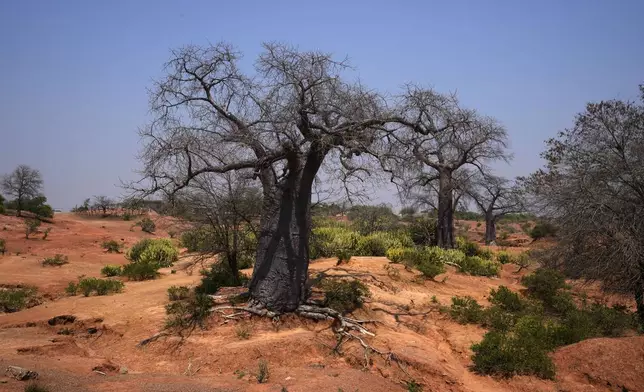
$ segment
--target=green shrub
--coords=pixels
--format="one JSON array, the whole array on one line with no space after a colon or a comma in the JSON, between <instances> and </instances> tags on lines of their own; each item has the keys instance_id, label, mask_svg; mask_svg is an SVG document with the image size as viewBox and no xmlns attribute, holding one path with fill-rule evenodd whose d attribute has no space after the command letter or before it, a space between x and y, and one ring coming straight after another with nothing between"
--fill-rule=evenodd
<instances>
[{"instance_id":1,"label":"green shrub","mask_svg":"<svg viewBox=\"0 0 644 392\"><path fill-rule=\"evenodd\" d=\"M413 242L407 234L400 232L375 232L363 237L359 237L357 245L357 254L363 256L385 256L388 249L393 248L409 247L413 246Z\"/></svg>"},{"instance_id":2,"label":"green shrub","mask_svg":"<svg viewBox=\"0 0 644 392\"><path fill-rule=\"evenodd\" d=\"M182 233L180 239L181 246L185 247L190 252L203 252L207 247L208 239L211 234L204 228L194 229L188 230Z\"/></svg>"},{"instance_id":3,"label":"green shrub","mask_svg":"<svg viewBox=\"0 0 644 392\"><path fill-rule=\"evenodd\" d=\"M16 312L25 308L37 305L39 302L37 298L37 288L29 286L18 286L14 287L0 287L0 312L5 312L7 313Z\"/></svg>"},{"instance_id":4,"label":"green shrub","mask_svg":"<svg viewBox=\"0 0 644 392\"><path fill-rule=\"evenodd\" d=\"M156 225L154 221L151 219L147 217L146 217L141 220L138 224L141 228L142 231L148 233L154 233L156 229Z\"/></svg>"},{"instance_id":5,"label":"green shrub","mask_svg":"<svg viewBox=\"0 0 644 392\"><path fill-rule=\"evenodd\" d=\"M512 262L512 257L508 252L504 251L499 251L496 255L496 259L499 263L504 264L508 264Z\"/></svg>"},{"instance_id":6,"label":"green shrub","mask_svg":"<svg viewBox=\"0 0 644 392\"><path fill-rule=\"evenodd\" d=\"M28 239L30 235L37 232L38 231L38 227L41 225L41 221L37 219L32 219L30 218L25 220L25 238Z\"/></svg>"},{"instance_id":7,"label":"green shrub","mask_svg":"<svg viewBox=\"0 0 644 392\"><path fill-rule=\"evenodd\" d=\"M437 247L425 247L421 248L412 248L402 253L401 262L409 267L415 268L425 276L433 279L438 275L445 272L444 262L445 254L445 250Z\"/></svg>"},{"instance_id":8,"label":"green shrub","mask_svg":"<svg viewBox=\"0 0 644 392\"><path fill-rule=\"evenodd\" d=\"M350 261L350 260L353 256L353 251L348 249L342 249L344 250L339 250L337 255L339 263L346 263Z\"/></svg>"},{"instance_id":9,"label":"green shrub","mask_svg":"<svg viewBox=\"0 0 644 392\"><path fill-rule=\"evenodd\" d=\"M310 242L310 258L331 257L337 256L340 251L347 250L357 250L359 241L362 236L357 232L344 227L319 227L312 230Z\"/></svg>"},{"instance_id":10,"label":"green shrub","mask_svg":"<svg viewBox=\"0 0 644 392\"><path fill-rule=\"evenodd\" d=\"M404 257L404 254L407 252L413 251L413 248L408 248L398 247L396 248L392 248L388 249L385 255L389 260L395 263L400 263Z\"/></svg>"},{"instance_id":11,"label":"green shrub","mask_svg":"<svg viewBox=\"0 0 644 392\"><path fill-rule=\"evenodd\" d=\"M607 336L614 337L624 335L627 330L635 328L636 325L634 315L628 311L627 307L617 306L609 307L599 304L592 304L589 309L586 310L590 315L593 322L597 327L598 333L602 336Z\"/></svg>"},{"instance_id":12,"label":"green shrub","mask_svg":"<svg viewBox=\"0 0 644 392\"><path fill-rule=\"evenodd\" d=\"M68 286L65 289L66 294L70 295L71 296L75 296L77 293L78 289L78 285L75 282L71 281L73 282L69 282Z\"/></svg>"},{"instance_id":13,"label":"green shrub","mask_svg":"<svg viewBox=\"0 0 644 392\"><path fill-rule=\"evenodd\" d=\"M175 301L187 299L190 293L190 289L186 286L176 286L172 285L174 286L169 287L167 291L168 291L168 296L170 301Z\"/></svg>"},{"instance_id":14,"label":"green shrub","mask_svg":"<svg viewBox=\"0 0 644 392\"><path fill-rule=\"evenodd\" d=\"M467 257L478 256L480 253L480 249L479 245L473 242L467 240L462 237L458 237L458 239L463 239L462 241L457 241L457 249L458 249L464 253Z\"/></svg>"},{"instance_id":15,"label":"green shrub","mask_svg":"<svg viewBox=\"0 0 644 392\"><path fill-rule=\"evenodd\" d=\"M549 223L545 222L540 222L535 225L530 231L529 235L535 240L551 236L555 236L557 231L555 226Z\"/></svg>"},{"instance_id":16,"label":"green shrub","mask_svg":"<svg viewBox=\"0 0 644 392\"><path fill-rule=\"evenodd\" d=\"M226 262L218 261L220 262L213 263L209 271L202 272L203 277L200 285L195 289L197 293L208 294L214 294L222 287L234 287L241 286L247 282L248 278L244 275L238 272L236 277L232 272L229 266Z\"/></svg>"},{"instance_id":17,"label":"green shrub","mask_svg":"<svg viewBox=\"0 0 644 392\"><path fill-rule=\"evenodd\" d=\"M474 354L472 358L474 370L480 373L497 375L508 377L515 375L535 375L542 378L550 379L554 377L555 370L554 365L548 355L548 351L551 349L548 329L539 318L530 316L520 318L509 333L494 331L487 332L482 341L472 346Z\"/></svg>"},{"instance_id":18,"label":"green shrub","mask_svg":"<svg viewBox=\"0 0 644 392\"><path fill-rule=\"evenodd\" d=\"M471 275L478 276L498 276L500 269L500 264L492 260L484 259L478 256L470 256L464 258L462 262L458 265L461 272L467 273Z\"/></svg>"},{"instance_id":19,"label":"green shrub","mask_svg":"<svg viewBox=\"0 0 644 392\"><path fill-rule=\"evenodd\" d=\"M487 260L492 260L494 257L494 252L491 250L487 248L483 249L479 249L477 256Z\"/></svg>"},{"instance_id":20,"label":"green shrub","mask_svg":"<svg viewBox=\"0 0 644 392\"><path fill-rule=\"evenodd\" d=\"M503 332L508 332L513 327L520 316L519 314L510 312L505 310L499 306L493 306L484 310L481 322L482 326L490 328L492 330Z\"/></svg>"},{"instance_id":21,"label":"green shrub","mask_svg":"<svg viewBox=\"0 0 644 392\"><path fill-rule=\"evenodd\" d=\"M520 297L518 293L513 292L505 286L499 286L498 289L491 289L489 299L490 303L499 307L505 311L516 313L520 312L526 309L527 305L526 301Z\"/></svg>"},{"instance_id":22,"label":"green shrub","mask_svg":"<svg viewBox=\"0 0 644 392\"><path fill-rule=\"evenodd\" d=\"M109 253L120 253L121 251L122 245L117 242L118 241L112 240L108 240L110 241L104 241L102 245L103 248Z\"/></svg>"},{"instance_id":23,"label":"green shrub","mask_svg":"<svg viewBox=\"0 0 644 392\"><path fill-rule=\"evenodd\" d=\"M110 277L118 276L122 275L122 267L117 265L106 265L101 269L101 273L103 276Z\"/></svg>"},{"instance_id":24,"label":"green shrub","mask_svg":"<svg viewBox=\"0 0 644 392\"><path fill-rule=\"evenodd\" d=\"M322 283L321 287L325 295L324 305L342 313L349 313L362 306L365 299L370 296L370 292L367 286L357 280L327 280Z\"/></svg>"},{"instance_id":25,"label":"green shrub","mask_svg":"<svg viewBox=\"0 0 644 392\"><path fill-rule=\"evenodd\" d=\"M258 365L258 372L256 378L258 382L259 383L263 383L267 382L270 374L268 364L266 360L262 359L260 359Z\"/></svg>"},{"instance_id":26,"label":"green shrub","mask_svg":"<svg viewBox=\"0 0 644 392\"><path fill-rule=\"evenodd\" d=\"M158 271L159 265L155 263L143 261L138 262L131 262L123 266L122 272L122 276L124 276L131 280L137 281L150 280L155 279L159 275Z\"/></svg>"},{"instance_id":27,"label":"green shrub","mask_svg":"<svg viewBox=\"0 0 644 392\"><path fill-rule=\"evenodd\" d=\"M138 263L142 262L152 264L156 264L158 268L171 267L178 259L179 252L169 239L143 239L135 244L128 252L127 255L128 259L134 263Z\"/></svg>"},{"instance_id":28,"label":"green shrub","mask_svg":"<svg viewBox=\"0 0 644 392\"><path fill-rule=\"evenodd\" d=\"M46 228L43 233L43 235L42 239L45 240L46 240L48 236L52 229L50 228Z\"/></svg>"},{"instance_id":29,"label":"green shrub","mask_svg":"<svg viewBox=\"0 0 644 392\"><path fill-rule=\"evenodd\" d=\"M213 305L212 300L208 295L191 292L186 299L171 302L165 306L167 316L165 325L167 329L178 330L190 329L196 327L205 328L205 322L209 316Z\"/></svg>"},{"instance_id":30,"label":"green shrub","mask_svg":"<svg viewBox=\"0 0 644 392\"><path fill-rule=\"evenodd\" d=\"M93 278L95 277L89 277L80 279L76 287L85 297L89 296L94 293L99 296L107 295L108 294L121 292L124 286L123 282L116 280Z\"/></svg>"},{"instance_id":31,"label":"green shrub","mask_svg":"<svg viewBox=\"0 0 644 392\"><path fill-rule=\"evenodd\" d=\"M557 294L562 290L568 288L564 275L554 269L541 268L538 269L532 274L523 277L521 281L526 288L529 295L542 301L545 305L550 306L555 303Z\"/></svg>"},{"instance_id":32,"label":"green shrub","mask_svg":"<svg viewBox=\"0 0 644 392\"><path fill-rule=\"evenodd\" d=\"M532 263L529 252L528 251L520 253L517 257L513 257L511 260L511 263L516 265L520 268L515 272L519 272L525 268L529 268Z\"/></svg>"},{"instance_id":33,"label":"green shrub","mask_svg":"<svg viewBox=\"0 0 644 392\"><path fill-rule=\"evenodd\" d=\"M428 217L421 217L412 220L407 228L410 238L415 245L430 246L436 246L436 232L437 224L436 219Z\"/></svg>"},{"instance_id":34,"label":"green shrub","mask_svg":"<svg viewBox=\"0 0 644 392\"><path fill-rule=\"evenodd\" d=\"M50 257L46 258L42 261L42 265L45 266L61 266L69 263L68 261L68 257L61 254L57 254L53 257Z\"/></svg>"},{"instance_id":35,"label":"green shrub","mask_svg":"<svg viewBox=\"0 0 644 392\"><path fill-rule=\"evenodd\" d=\"M478 304L476 300L469 296L462 297L456 296L451 299L452 303L449 312L451 317L458 322L462 324L473 323L478 323L482 320L483 314L483 310L482 306Z\"/></svg>"}]
</instances>

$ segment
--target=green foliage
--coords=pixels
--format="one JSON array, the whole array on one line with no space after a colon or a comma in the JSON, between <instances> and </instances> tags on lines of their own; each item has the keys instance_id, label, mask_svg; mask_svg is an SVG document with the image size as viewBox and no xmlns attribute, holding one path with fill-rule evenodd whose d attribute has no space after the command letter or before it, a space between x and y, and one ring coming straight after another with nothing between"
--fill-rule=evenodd
<instances>
[{"instance_id":1,"label":"green foliage","mask_svg":"<svg viewBox=\"0 0 644 392\"><path fill-rule=\"evenodd\" d=\"M250 338L251 334L251 330L249 326L246 324L242 324L244 325L240 325L235 328L235 333L239 340L246 340Z\"/></svg>"},{"instance_id":2,"label":"green foliage","mask_svg":"<svg viewBox=\"0 0 644 392\"><path fill-rule=\"evenodd\" d=\"M407 392L423 392L423 389L421 385L414 380L408 380L410 381L405 381L405 385L407 389Z\"/></svg>"},{"instance_id":3,"label":"green foliage","mask_svg":"<svg viewBox=\"0 0 644 392\"><path fill-rule=\"evenodd\" d=\"M258 372L256 376L258 383L263 383L267 382L270 374L269 371L269 367L267 361L263 359L260 359L258 365Z\"/></svg>"},{"instance_id":4,"label":"green foliage","mask_svg":"<svg viewBox=\"0 0 644 392\"><path fill-rule=\"evenodd\" d=\"M312 230L310 242L310 258L331 257L337 256L340 251L345 250L355 250L362 235L345 227L319 227Z\"/></svg>"},{"instance_id":5,"label":"green foliage","mask_svg":"<svg viewBox=\"0 0 644 392\"><path fill-rule=\"evenodd\" d=\"M181 246L185 247L190 252L206 252L210 250L210 244L212 240L213 233L205 227L201 228L197 228L185 231L181 235L180 240Z\"/></svg>"},{"instance_id":6,"label":"green foliage","mask_svg":"<svg viewBox=\"0 0 644 392\"><path fill-rule=\"evenodd\" d=\"M39 196L32 198L25 198L22 203L22 211L27 211L32 213L40 217L53 218L54 214L53 209L50 205L46 204L47 198L43 196ZM18 208L18 200L13 200L5 204L8 209L17 210Z\"/></svg>"},{"instance_id":7,"label":"green foliage","mask_svg":"<svg viewBox=\"0 0 644 392\"><path fill-rule=\"evenodd\" d=\"M57 254L53 257L48 257L43 260L42 263L43 266L61 266L65 264L68 264L68 257L61 254Z\"/></svg>"},{"instance_id":8,"label":"green foliage","mask_svg":"<svg viewBox=\"0 0 644 392\"><path fill-rule=\"evenodd\" d=\"M478 276L498 276L500 269L500 265L498 262L491 260L482 258L478 256L470 256L464 258L459 264L459 268L461 272L467 273L471 275Z\"/></svg>"},{"instance_id":9,"label":"green foliage","mask_svg":"<svg viewBox=\"0 0 644 392\"><path fill-rule=\"evenodd\" d=\"M496 259L499 263L503 264L507 264L512 262L512 255L505 251L499 251L496 255Z\"/></svg>"},{"instance_id":10,"label":"green foliage","mask_svg":"<svg viewBox=\"0 0 644 392\"><path fill-rule=\"evenodd\" d=\"M37 232L38 231L38 227L41 225L41 221L37 219L32 219L30 218L25 220L25 238L28 239L30 235Z\"/></svg>"},{"instance_id":11,"label":"green foliage","mask_svg":"<svg viewBox=\"0 0 644 392\"><path fill-rule=\"evenodd\" d=\"M406 252L410 252L414 250L414 248L410 248L396 247L397 248L392 248L388 249L385 255L389 260L395 263L400 263L403 259Z\"/></svg>"},{"instance_id":12,"label":"green foliage","mask_svg":"<svg viewBox=\"0 0 644 392\"><path fill-rule=\"evenodd\" d=\"M118 276L122 275L123 270L121 266L115 265L106 265L101 269L101 273L103 276L110 277Z\"/></svg>"},{"instance_id":13,"label":"green foliage","mask_svg":"<svg viewBox=\"0 0 644 392\"><path fill-rule=\"evenodd\" d=\"M144 217L138 224L141 228L142 231L149 233L154 233L156 229L156 225L154 221L148 217Z\"/></svg>"},{"instance_id":14,"label":"green foliage","mask_svg":"<svg viewBox=\"0 0 644 392\"><path fill-rule=\"evenodd\" d=\"M65 289L66 294L71 295L69 296L74 296L77 294L78 290L78 286L75 282L71 281Z\"/></svg>"},{"instance_id":15,"label":"green foliage","mask_svg":"<svg viewBox=\"0 0 644 392\"><path fill-rule=\"evenodd\" d=\"M451 299L452 303L449 312L451 317L458 322L462 324L473 323L478 323L482 320L483 314L483 308L476 300L469 296L462 297L456 296Z\"/></svg>"},{"instance_id":16,"label":"green foliage","mask_svg":"<svg viewBox=\"0 0 644 392\"><path fill-rule=\"evenodd\" d=\"M420 217L412 220L407 227L409 235L414 244L419 245L432 246L436 246L436 235L437 223L434 217Z\"/></svg>"},{"instance_id":17,"label":"green foliage","mask_svg":"<svg viewBox=\"0 0 644 392\"><path fill-rule=\"evenodd\" d=\"M409 248L404 251L400 257L400 261L409 267L415 268L421 272L426 277L433 279L438 275L445 272L444 262L451 258L459 256L454 253L446 253L449 252L437 247L424 247L422 248Z\"/></svg>"},{"instance_id":18,"label":"green foliage","mask_svg":"<svg viewBox=\"0 0 644 392\"><path fill-rule=\"evenodd\" d=\"M486 333L482 341L472 346L474 354L472 358L474 370L484 374L493 374L508 377L515 375L535 375L542 378L553 379L555 372L554 365L548 355L550 348L549 337L549 331L540 318L529 316L521 318L510 332L505 333L497 331L491 331Z\"/></svg>"},{"instance_id":19,"label":"green foliage","mask_svg":"<svg viewBox=\"0 0 644 392\"><path fill-rule=\"evenodd\" d=\"M340 250L339 250L337 255L339 263L345 263L349 262L352 257L353 257L354 253L352 250L348 249L342 249Z\"/></svg>"},{"instance_id":20,"label":"green foliage","mask_svg":"<svg viewBox=\"0 0 644 392\"><path fill-rule=\"evenodd\" d=\"M38 303L37 296L37 288L29 286L18 286L14 287L0 287L0 312L5 312L7 313L16 312L25 308L36 305Z\"/></svg>"},{"instance_id":21,"label":"green foliage","mask_svg":"<svg viewBox=\"0 0 644 392\"><path fill-rule=\"evenodd\" d=\"M349 313L362 306L365 298L370 297L370 292L367 286L357 280L326 280L322 282L321 287L325 295L324 305L342 313Z\"/></svg>"},{"instance_id":22,"label":"green foliage","mask_svg":"<svg viewBox=\"0 0 644 392\"><path fill-rule=\"evenodd\" d=\"M165 324L166 328L179 331L187 329L191 329L196 327L205 328L205 323L210 314L211 310L213 304L211 298L207 295L194 292L191 292L186 299L171 302L165 306L167 316Z\"/></svg>"},{"instance_id":23,"label":"green foliage","mask_svg":"<svg viewBox=\"0 0 644 392\"><path fill-rule=\"evenodd\" d=\"M392 248L409 247L413 246L413 242L407 234L402 232L375 232L363 237L359 237L357 245L357 254L364 256L385 256L388 249Z\"/></svg>"},{"instance_id":24,"label":"green foliage","mask_svg":"<svg viewBox=\"0 0 644 392\"><path fill-rule=\"evenodd\" d=\"M490 303L497 306L503 310L509 312L517 313L525 310L528 305L525 300L521 298L518 294L510 290L505 286L499 286L498 289L491 289L489 299Z\"/></svg>"},{"instance_id":25,"label":"green foliage","mask_svg":"<svg viewBox=\"0 0 644 392\"><path fill-rule=\"evenodd\" d=\"M119 253L121 252L122 244L120 244L115 240L108 240L110 241L105 241L102 243L102 247L109 253Z\"/></svg>"},{"instance_id":26,"label":"green foliage","mask_svg":"<svg viewBox=\"0 0 644 392\"><path fill-rule=\"evenodd\" d=\"M235 276L226 262L218 261L220 262L213 263L210 270L203 273L201 284L195 289L197 293L208 294L214 294L222 287L234 287L241 286L247 282L248 278L244 275L238 272L236 276Z\"/></svg>"},{"instance_id":27,"label":"green foliage","mask_svg":"<svg viewBox=\"0 0 644 392\"><path fill-rule=\"evenodd\" d=\"M126 277L131 280L135 281L139 281L150 280L154 279L159 275L158 271L159 265L155 263L144 261L138 262L132 262L127 264L123 267L121 275Z\"/></svg>"},{"instance_id":28,"label":"green foliage","mask_svg":"<svg viewBox=\"0 0 644 392\"><path fill-rule=\"evenodd\" d=\"M568 288L564 275L554 269L541 268L538 269L532 274L523 277L521 281L524 286L526 286L528 295L543 301L544 305L552 307L557 301L557 296L562 289Z\"/></svg>"},{"instance_id":29,"label":"green foliage","mask_svg":"<svg viewBox=\"0 0 644 392\"><path fill-rule=\"evenodd\" d=\"M75 286L76 290L73 294L71 292L72 287L70 283L68 287L70 295L74 295L79 291L86 297L94 293L99 296L107 295L108 294L121 292L124 286L123 282L118 280L102 279L90 277L80 279Z\"/></svg>"},{"instance_id":30,"label":"green foliage","mask_svg":"<svg viewBox=\"0 0 644 392\"><path fill-rule=\"evenodd\" d=\"M190 289L186 286L173 286L175 285L168 287L168 296L170 301L174 301L183 300L188 298L190 293Z\"/></svg>"},{"instance_id":31,"label":"green foliage","mask_svg":"<svg viewBox=\"0 0 644 392\"><path fill-rule=\"evenodd\" d=\"M42 239L45 240L46 240L48 236L52 229L50 228L46 228L43 233L43 235Z\"/></svg>"},{"instance_id":32,"label":"green foliage","mask_svg":"<svg viewBox=\"0 0 644 392\"><path fill-rule=\"evenodd\" d=\"M128 252L127 255L128 259L134 263L144 262L145 263L156 264L159 268L170 267L178 260L179 250L173 245L171 240L167 239L143 239L135 244Z\"/></svg>"},{"instance_id":33,"label":"green foliage","mask_svg":"<svg viewBox=\"0 0 644 392\"><path fill-rule=\"evenodd\" d=\"M555 236L557 231L555 226L547 222L539 222L531 229L529 235L535 240L542 238L548 237Z\"/></svg>"},{"instance_id":34,"label":"green foliage","mask_svg":"<svg viewBox=\"0 0 644 392\"><path fill-rule=\"evenodd\" d=\"M479 213L470 211L454 211L454 219L463 220L475 221L482 220L484 219L483 215Z\"/></svg>"}]
</instances>

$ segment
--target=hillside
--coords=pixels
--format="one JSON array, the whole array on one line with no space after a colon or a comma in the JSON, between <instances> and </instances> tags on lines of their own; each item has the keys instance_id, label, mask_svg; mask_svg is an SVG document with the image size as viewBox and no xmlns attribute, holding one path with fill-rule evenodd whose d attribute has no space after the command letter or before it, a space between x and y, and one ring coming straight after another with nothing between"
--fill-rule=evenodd
<instances>
[{"instance_id":1,"label":"hillside","mask_svg":"<svg viewBox=\"0 0 644 392\"><path fill-rule=\"evenodd\" d=\"M64 287L81 275L100 277L100 268L107 264L123 265L127 262L123 254L108 254L100 247L103 241L113 239L130 246L142 238L168 236L162 223L155 235L143 233L130 222L112 219L88 219L69 214L57 214L53 224L42 225L53 228L47 238L24 239L22 219L0 215L1 238L6 238L8 253L0 258L0 285L35 285L41 294L42 304L14 313L0 313L0 369L13 365L38 371L40 382L52 391L279 391L385 391L408 390L403 382L414 379L427 391L473 392L478 391L644 391L644 336L592 339L558 349L552 356L557 368L557 377L553 382L527 376L502 379L477 375L469 370L472 344L480 340L486 330L477 326L458 324L437 310L432 297L442 304L449 304L452 295L470 295L485 305L489 289L504 285L516 291L522 289L515 265L504 265L499 278L467 276L450 269L434 281L419 279L416 273L380 257L357 257L338 267L334 258L312 261L310 273L350 275L367 284L373 296L354 317L375 321L367 326L376 336L364 338L383 353L365 352L358 341L346 342L341 349L343 356L332 353L335 341L328 322L317 322L290 316L272 320L243 315L233 320L213 313L206 330L197 330L185 337L173 336L161 338L140 349L136 344L160 331L164 322L168 287L175 285L195 286L200 280L197 268L190 268L192 257L183 254L172 275L168 267L156 281L126 282L122 293L105 296L65 296ZM69 263L60 267L42 267L41 259L58 253L68 256ZM25 382L0 377L0 391L21 391ZM260 359L266 361L271 372L267 382L259 385L255 379ZM63 325L49 325L48 320L61 315L73 315L76 321ZM459 222L469 225L468 236L477 236L476 222ZM240 327L248 332L248 339L239 339ZM599 291L593 290L592 297L603 297Z\"/></svg>"}]
</instances>

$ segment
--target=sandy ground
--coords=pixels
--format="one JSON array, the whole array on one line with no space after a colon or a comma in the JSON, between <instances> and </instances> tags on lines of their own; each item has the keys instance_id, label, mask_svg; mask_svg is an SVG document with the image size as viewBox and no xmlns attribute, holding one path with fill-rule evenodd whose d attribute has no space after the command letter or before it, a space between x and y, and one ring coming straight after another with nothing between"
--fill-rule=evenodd
<instances>
[{"instance_id":1,"label":"sandy ground","mask_svg":"<svg viewBox=\"0 0 644 392\"><path fill-rule=\"evenodd\" d=\"M197 285L200 276L184 268L190 260L187 256L178 263L176 275L164 269L159 279L143 282L127 282L123 293L99 297L66 297L63 291L67 283L80 275L97 276L103 265L127 263L123 255L103 253L101 242L112 238L129 246L142 238L152 236L131 228L134 223L108 219L87 219L68 214L58 214L47 239L25 240L22 223L18 218L0 216L0 237L7 239L9 253L0 259L0 284L28 284L37 286L44 296L42 305L11 314L0 314L0 370L9 365L24 366L40 373L39 382L53 391L280 391L386 391L407 390L403 382L413 379L423 385L425 391L644 391L644 337L590 340L562 348L553 354L557 369L557 380L546 381L531 377L517 377L507 380L477 375L469 371L472 344L480 340L485 331L477 326L457 324L437 312L431 302L432 296L445 305L453 295L471 295L484 304L490 288L506 285L515 290L522 289L514 266L505 266L500 278L493 279L461 275L451 270L435 282L418 279L415 274L382 258L355 257L346 265L335 267L335 260L319 260L311 264L311 273L358 275L370 288L373 296L356 317L379 321L369 327L377 336L366 339L381 351L393 353L400 361L400 367L372 353L366 359L362 348L354 342L344 343L342 355L334 355L330 349L335 342L328 324L286 316L277 321L246 317L236 321L213 315L206 330L197 330L186 338L174 337L163 338L138 349L137 343L159 331L163 324L168 287L172 285ZM70 264L59 267L41 267L40 260L57 253L68 255ZM22 391L26 383L3 377L0 372L0 391ZM267 383L258 384L255 377L260 359L269 363L270 375ZM66 314L75 315L76 321L70 324L51 326L46 322L53 317ZM250 331L249 340L238 339L236 330L243 327ZM406 310L426 315L393 317ZM57 334L65 328L71 335ZM155 236L167 235L162 229Z\"/></svg>"}]
</instances>

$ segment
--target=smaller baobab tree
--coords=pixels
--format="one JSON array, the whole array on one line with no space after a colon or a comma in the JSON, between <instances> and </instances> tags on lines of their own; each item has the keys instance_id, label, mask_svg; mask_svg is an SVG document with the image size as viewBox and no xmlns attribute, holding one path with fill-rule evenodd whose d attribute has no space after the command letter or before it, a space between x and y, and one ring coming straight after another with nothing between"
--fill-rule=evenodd
<instances>
[{"instance_id":1,"label":"smaller baobab tree","mask_svg":"<svg viewBox=\"0 0 644 392\"><path fill-rule=\"evenodd\" d=\"M474 203L484 216L486 225L485 234L485 243L488 245L496 240L496 224L500 218L507 214L523 212L524 208L522 193L518 185L507 179L492 175L487 175L479 174L472 179L467 193Z\"/></svg>"},{"instance_id":2,"label":"smaller baobab tree","mask_svg":"<svg viewBox=\"0 0 644 392\"><path fill-rule=\"evenodd\" d=\"M20 165L11 173L3 176L1 184L2 188L6 194L15 198L14 202L17 210L17 215L21 215L21 213L25 208L27 203L32 199L42 195L43 182L41 172L26 165Z\"/></svg>"},{"instance_id":3,"label":"smaller baobab tree","mask_svg":"<svg viewBox=\"0 0 644 392\"><path fill-rule=\"evenodd\" d=\"M455 96L440 94L432 90L410 85L401 97L400 114L397 120L399 126L388 135L392 145L384 156L388 158L388 169L408 186L411 182L412 187L427 187L427 193L437 192L437 245L444 248L453 248L455 244L454 231L454 194L457 187L456 174L465 168L477 168L482 171L490 161L510 158L506 152L507 142L506 129L493 118L481 115L474 110L463 108Z\"/></svg>"}]
</instances>

